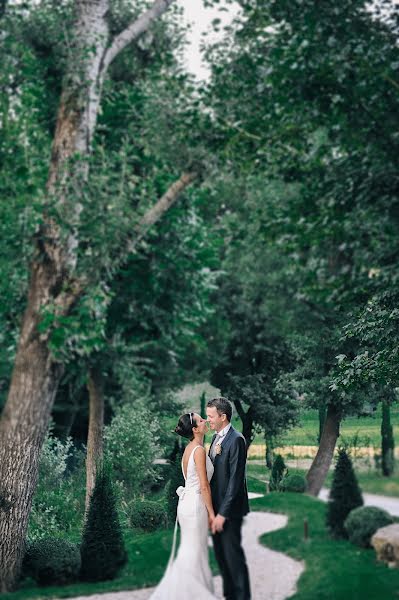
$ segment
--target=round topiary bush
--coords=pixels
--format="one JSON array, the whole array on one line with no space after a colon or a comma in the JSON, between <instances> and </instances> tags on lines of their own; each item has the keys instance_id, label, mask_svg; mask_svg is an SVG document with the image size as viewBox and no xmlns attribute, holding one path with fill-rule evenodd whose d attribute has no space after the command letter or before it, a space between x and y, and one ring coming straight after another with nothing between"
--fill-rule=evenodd
<instances>
[{"instance_id":1,"label":"round topiary bush","mask_svg":"<svg viewBox=\"0 0 399 600\"><path fill-rule=\"evenodd\" d=\"M280 484L280 489L285 492L289 492L304 493L306 489L306 481L304 476L298 473L294 473L290 474L287 474L282 480Z\"/></svg>"},{"instance_id":2,"label":"round topiary bush","mask_svg":"<svg viewBox=\"0 0 399 600\"><path fill-rule=\"evenodd\" d=\"M344 526L350 541L354 544L366 548L371 546L370 542L371 538L378 529L393 523L393 519L389 513L382 509L371 506L366 506L353 509L349 514L344 523Z\"/></svg>"},{"instance_id":3,"label":"round topiary bush","mask_svg":"<svg viewBox=\"0 0 399 600\"><path fill-rule=\"evenodd\" d=\"M131 526L135 528L139 528L149 532L166 526L167 515L164 506L158 502L145 500L142 501L138 500L133 500L129 505L129 514Z\"/></svg>"},{"instance_id":4,"label":"round topiary bush","mask_svg":"<svg viewBox=\"0 0 399 600\"><path fill-rule=\"evenodd\" d=\"M81 557L79 545L63 539L53 538L46 538L44 539L35 541L28 544L23 563L23 576L31 577L40 585L63 585L78 581L81 565Z\"/></svg>"}]
</instances>

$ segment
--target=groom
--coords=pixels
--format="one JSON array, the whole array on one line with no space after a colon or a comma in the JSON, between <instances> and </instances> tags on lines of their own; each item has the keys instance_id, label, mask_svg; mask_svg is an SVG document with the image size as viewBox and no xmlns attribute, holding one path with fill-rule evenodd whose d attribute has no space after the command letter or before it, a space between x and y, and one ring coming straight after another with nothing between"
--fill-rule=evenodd
<instances>
[{"instance_id":1,"label":"groom","mask_svg":"<svg viewBox=\"0 0 399 600\"><path fill-rule=\"evenodd\" d=\"M241 529L243 518L249 511L248 495L245 476L246 472L246 444L243 435L234 429L230 423L232 415L232 407L229 401L223 397L211 399L207 404L207 419L210 425L210 429L216 432L212 439L209 454L214 466L214 473L210 483L213 503L216 515L211 525L215 555L218 562L223 580L224 595L226 600L251 600L248 570L244 553L241 544Z\"/></svg>"}]
</instances>

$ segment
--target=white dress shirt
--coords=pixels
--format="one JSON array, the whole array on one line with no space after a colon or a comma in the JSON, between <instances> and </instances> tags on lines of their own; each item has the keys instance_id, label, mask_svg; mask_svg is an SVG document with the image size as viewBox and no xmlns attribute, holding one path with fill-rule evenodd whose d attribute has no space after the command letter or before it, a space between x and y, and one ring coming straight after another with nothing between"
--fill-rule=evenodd
<instances>
[{"instance_id":1,"label":"white dress shirt","mask_svg":"<svg viewBox=\"0 0 399 600\"><path fill-rule=\"evenodd\" d=\"M230 429L231 427L231 423L228 423L223 429L218 432L219 438L217 443L221 445L226 435Z\"/></svg>"}]
</instances>

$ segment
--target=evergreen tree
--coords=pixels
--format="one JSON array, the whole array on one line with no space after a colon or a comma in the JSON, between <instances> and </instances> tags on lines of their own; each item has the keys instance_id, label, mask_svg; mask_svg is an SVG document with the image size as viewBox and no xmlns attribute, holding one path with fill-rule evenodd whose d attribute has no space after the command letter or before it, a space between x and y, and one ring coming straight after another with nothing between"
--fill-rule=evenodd
<instances>
[{"instance_id":1,"label":"evergreen tree","mask_svg":"<svg viewBox=\"0 0 399 600\"><path fill-rule=\"evenodd\" d=\"M388 477L392 475L394 470L394 445L393 428L390 419L390 403L383 400L382 405L381 439L382 443L382 471L383 475Z\"/></svg>"},{"instance_id":2,"label":"evergreen tree","mask_svg":"<svg viewBox=\"0 0 399 600\"><path fill-rule=\"evenodd\" d=\"M127 554L124 543L116 506L116 499L112 483L109 465L98 469L94 490L92 494L85 524L81 548L82 563L80 577L84 581L101 581L115 578L120 568L127 562Z\"/></svg>"},{"instance_id":3,"label":"evergreen tree","mask_svg":"<svg viewBox=\"0 0 399 600\"><path fill-rule=\"evenodd\" d=\"M280 454L277 454L274 460L270 479L269 486L270 491L278 491L279 489L280 483L282 479L287 472L287 468L285 464L284 460Z\"/></svg>"},{"instance_id":4,"label":"evergreen tree","mask_svg":"<svg viewBox=\"0 0 399 600\"><path fill-rule=\"evenodd\" d=\"M353 468L351 460L345 449L339 449L338 457L334 473L333 481L329 497L327 512L327 526L332 536L339 538L346 538L347 534L344 528L344 522L351 510L363 505L363 499Z\"/></svg>"}]
</instances>

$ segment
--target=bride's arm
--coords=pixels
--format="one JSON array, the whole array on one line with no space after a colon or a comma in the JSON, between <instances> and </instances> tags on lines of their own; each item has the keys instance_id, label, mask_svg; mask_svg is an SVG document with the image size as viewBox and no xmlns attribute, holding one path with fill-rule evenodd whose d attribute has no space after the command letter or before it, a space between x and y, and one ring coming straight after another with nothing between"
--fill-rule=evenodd
<instances>
[{"instance_id":1,"label":"bride's arm","mask_svg":"<svg viewBox=\"0 0 399 600\"><path fill-rule=\"evenodd\" d=\"M212 502L211 493L209 482L207 477L206 466L206 452L204 447L194 453L194 460L196 465L197 471L199 477L200 483L201 494L207 509L210 520L214 520L215 515Z\"/></svg>"}]
</instances>

